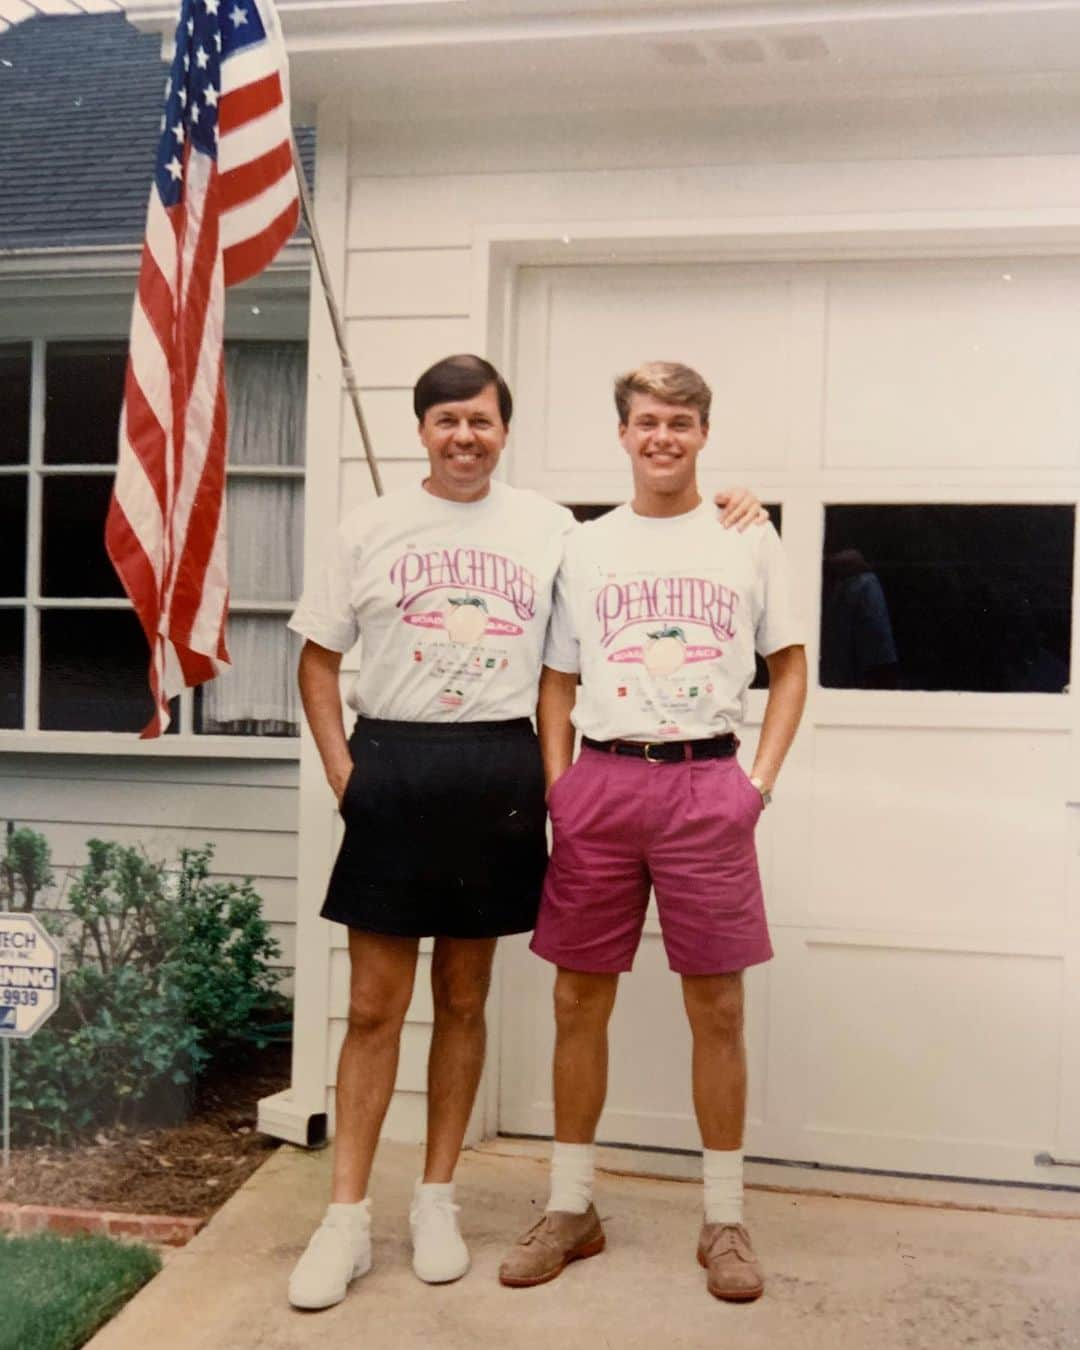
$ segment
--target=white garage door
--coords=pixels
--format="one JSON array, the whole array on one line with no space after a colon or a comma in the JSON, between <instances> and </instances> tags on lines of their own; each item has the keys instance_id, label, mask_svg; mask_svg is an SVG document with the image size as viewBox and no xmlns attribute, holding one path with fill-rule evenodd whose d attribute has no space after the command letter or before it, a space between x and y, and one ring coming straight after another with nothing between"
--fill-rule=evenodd
<instances>
[{"instance_id":1,"label":"white garage door","mask_svg":"<svg viewBox=\"0 0 1080 1350\"><path fill-rule=\"evenodd\" d=\"M1080 485L1080 260L1047 258L826 264L629 266L523 269L518 276L512 479L570 503L616 502L626 496L628 473L615 436L611 376L644 359L683 359L707 374L716 394L706 485L745 481L782 509L782 530L808 620L812 689L805 724L758 837L776 959L749 976L750 1103L747 1148L752 1155L873 1168L1077 1184L1080 1170L1036 1164L1037 1153L1080 1159L1080 907L1076 859L1075 697L1066 690L1073 622L1072 522ZM599 1136L609 1142L682 1150L700 1145L689 1099L689 1046L678 992L651 916L635 971L623 980L612 1030L611 1089ZM502 954L499 1128L506 1134L550 1135L551 970L515 939ZM851 587L877 588L898 658L837 656L828 612L825 688L818 686L820 615ZM747 726L743 750L748 763L758 727ZM753 694L752 723L759 721L765 694Z\"/></svg>"}]
</instances>

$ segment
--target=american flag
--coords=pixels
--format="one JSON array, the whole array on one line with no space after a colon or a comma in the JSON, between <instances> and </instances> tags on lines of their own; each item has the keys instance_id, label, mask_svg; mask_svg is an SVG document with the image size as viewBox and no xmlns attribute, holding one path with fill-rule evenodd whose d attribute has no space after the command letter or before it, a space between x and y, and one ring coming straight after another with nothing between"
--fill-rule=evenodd
<instances>
[{"instance_id":1,"label":"american flag","mask_svg":"<svg viewBox=\"0 0 1080 1350\"><path fill-rule=\"evenodd\" d=\"M255 275L268 265L296 228L300 203L292 150L284 47L271 0L182 0L165 103L132 321L116 480L106 527L106 547L143 627L150 647L150 686L155 711L141 736L156 737L169 726L168 700L183 688L210 680L230 663L224 637L228 596L225 502L226 412L223 354L224 288Z\"/></svg>"}]
</instances>

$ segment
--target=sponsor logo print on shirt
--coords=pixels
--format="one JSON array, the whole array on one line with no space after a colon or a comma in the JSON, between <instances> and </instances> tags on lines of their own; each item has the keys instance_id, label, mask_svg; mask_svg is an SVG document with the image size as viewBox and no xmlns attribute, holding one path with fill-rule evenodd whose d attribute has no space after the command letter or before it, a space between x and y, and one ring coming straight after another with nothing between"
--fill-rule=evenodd
<instances>
[{"instance_id":1,"label":"sponsor logo print on shirt","mask_svg":"<svg viewBox=\"0 0 1080 1350\"><path fill-rule=\"evenodd\" d=\"M404 622L418 627L445 631L452 642L471 646L482 642L485 635L508 636L519 636L525 631L521 625L489 614L487 604L482 598L473 596L450 596L447 610L429 610L403 615Z\"/></svg>"},{"instance_id":2,"label":"sponsor logo print on shirt","mask_svg":"<svg viewBox=\"0 0 1080 1350\"><path fill-rule=\"evenodd\" d=\"M390 583L399 589L398 607L406 611L423 597L437 591L452 590L464 593L458 597L459 601L474 604L484 596L498 598L510 604L516 617L523 622L531 621L536 611L537 578L529 569L503 555L482 549L460 547L436 549L424 552L409 549L392 564L389 574Z\"/></svg>"},{"instance_id":3,"label":"sponsor logo print on shirt","mask_svg":"<svg viewBox=\"0 0 1080 1350\"><path fill-rule=\"evenodd\" d=\"M594 610L600 626L602 646L609 646L624 630L661 620L661 626L647 629L643 641L609 651L608 662L644 665L651 677L673 676L687 665L715 660L723 656L723 646L689 641L687 627L704 627L721 643L734 637L739 595L729 588L707 579L687 577L638 578L627 582L610 581L598 589Z\"/></svg>"},{"instance_id":4,"label":"sponsor logo print on shirt","mask_svg":"<svg viewBox=\"0 0 1080 1350\"><path fill-rule=\"evenodd\" d=\"M607 646L626 628L645 622L663 621L664 627L655 640L660 641L668 638L683 625L702 626L710 630L717 642L731 640L735 635L735 617L740 601L738 593L719 583L707 579L690 577L645 577L624 582L612 581L600 587L596 594L595 611L600 627L602 645Z\"/></svg>"},{"instance_id":5,"label":"sponsor logo print on shirt","mask_svg":"<svg viewBox=\"0 0 1080 1350\"><path fill-rule=\"evenodd\" d=\"M643 663L650 675L657 677L675 674L686 664L713 660L723 656L722 648L706 645L688 644L684 630L680 627L674 626L648 632L646 646L637 645L619 648L608 654L608 661L618 663Z\"/></svg>"}]
</instances>

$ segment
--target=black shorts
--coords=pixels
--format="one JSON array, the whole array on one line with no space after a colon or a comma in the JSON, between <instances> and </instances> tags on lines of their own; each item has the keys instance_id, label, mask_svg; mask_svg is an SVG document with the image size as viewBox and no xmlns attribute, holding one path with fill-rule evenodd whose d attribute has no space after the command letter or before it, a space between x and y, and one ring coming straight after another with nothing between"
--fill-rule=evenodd
<instances>
[{"instance_id":1,"label":"black shorts","mask_svg":"<svg viewBox=\"0 0 1080 1350\"><path fill-rule=\"evenodd\" d=\"M527 931L534 927L547 858L543 769L536 738L528 718L501 722L409 723L359 718L349 744L355 766L340 804L346 828L321 915L355 929L390 935L482 938Z\"/></svg>"}]
</instances>

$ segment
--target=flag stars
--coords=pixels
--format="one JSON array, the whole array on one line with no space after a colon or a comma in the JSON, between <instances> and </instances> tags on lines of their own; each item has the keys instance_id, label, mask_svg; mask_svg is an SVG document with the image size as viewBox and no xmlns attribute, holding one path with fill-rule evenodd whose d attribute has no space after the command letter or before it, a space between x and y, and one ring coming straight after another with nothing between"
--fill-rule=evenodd
<instances>
[{"instance_id":1,"label":"flag stars","mask_svg":"<svg viewBox=\"0 0 1080 1350\"><path fill-rule=\"evenodd\" d=\"M219 0L205 0L205 7L208 14L213 15L217 15L219 7Z\"/></svg>"},{"instance_id":2,"label":"flag stars","mask_svg":"<svg viewBox=\"0 0 1080 1350\"><path fill-rule=\"evenodd\" d=\"M178 144L183 144L185 138L185 134L183 126L179 121L171 128Z\"/></svg>"},{"instance_id":3,"label":"flag stars","mask_svg":"<svg viewBox=\"0 0 1080 1350\"><path fill-rule=\"evenodd\" d=\"M214 40L217 51L220 53L222 49L222 40L220 32L214 32Z\"/></svg>"},{"instance_id":4,"label":"flag stars","mask_svg":"<svg viewBox=\"0 0 1080 1350\"><path fill-rule=\"evenodd\" d=\"M183 58L183 62L184 70L187 71L190 69L190 54L185 53Z\"/></svg>"},{"instance_id":5,"label":"flag stars","mask_svg":"<svg viewBox=\"0 0 1080 1350\"><path fill-rule=\"evenodd\" d=\"M182 168L180 163L175 154L165 167L174 182L182 179Z\"/></svg>"},{"instance_id":6,"label":"flag stars","mask_svg":"<svg viewBox=\"0 0 1080 1350\"><path fill-rule=\"evenodd\" d=\"M200 117L200 110L197 104L193 104L190 115L192 123L197 124Z\"/></svg>"},{"instance_id":7,"label":"flag stars","mask_svg":"<svg viewBox=\"0 0 1080 1350\"><path fill-rule=\"evenodd\" d=\"M215 108L218 104L219 95L217 90L212 84L208 84L204 92L204 100L207 108Z\"/></svg>"},{"instance_id":8,"label":"flag stars","mask_svg":"<svg viewBox=\"0 0 1080 1350\"><path fill-rule=\"evenodd\" d=\"M200 45L196 51L195 55L197 68L201 70L205 70L209 62L209 55L205 49Z\"/></svg>"},{"instance_id":9,"label":"flag stars","mask_svg":"<svg viewBox=\"0 0 1080 1350\"><path fill-rule=\"evenodd\" d=\"M194 29L194 19L188 18L186 28L189 36L193 35Z\"/></svg>"},{"instance_id":10,"label":"flag stars","mask_svg":"<svg viewBox=\"0 0 1080 1350\"><path fill-rule=\"evenodd\" d=\"M235 28L247 23L247 11L238 5L235 5L229 16Z\"/></svg>"},{"instance_id":11,"label":"flag stars","mask_svg":"<svg viewBox=\"0 0 1080 1350\"><path fill-rule=\"evenodd\" d=\"M188 96L187 89L182 86L177 90L179 101L182 107L186 108Z\"/></svg>"}]
</instances>

